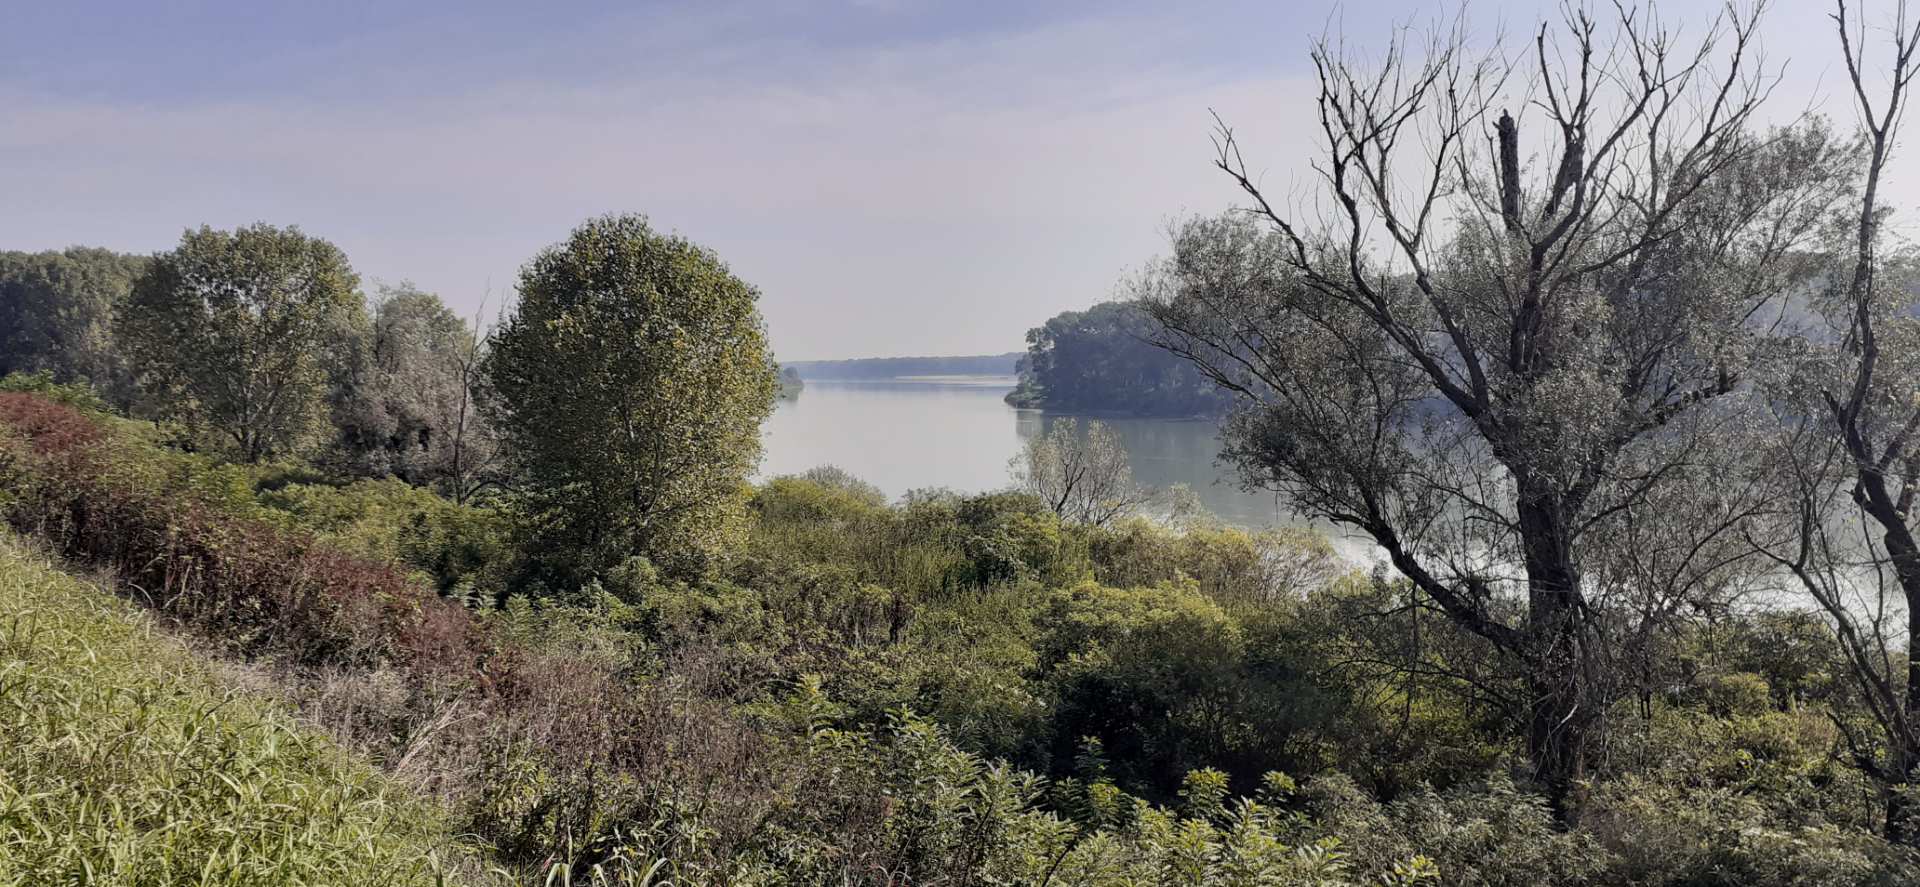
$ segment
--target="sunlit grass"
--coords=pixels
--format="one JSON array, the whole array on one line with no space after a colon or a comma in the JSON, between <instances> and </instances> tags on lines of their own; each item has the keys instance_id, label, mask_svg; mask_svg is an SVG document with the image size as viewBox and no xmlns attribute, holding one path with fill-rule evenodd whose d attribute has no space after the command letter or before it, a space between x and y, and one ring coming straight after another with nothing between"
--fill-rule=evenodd
<instances>
[{"instance_id":1,"label":"sunlit grass","mask_svg":"<svg viewBox=\"0 0 1920 887\"><path fill-rule=\"evenodd\" d=\"M0 885L149 885L434 884L454 882L447 860L461 846L447 834L437 811L260 699L224 691L181 645L154 631L144 614L88 583L63 574L13 537L0 536Z\"/></svg>"}]
</instances>

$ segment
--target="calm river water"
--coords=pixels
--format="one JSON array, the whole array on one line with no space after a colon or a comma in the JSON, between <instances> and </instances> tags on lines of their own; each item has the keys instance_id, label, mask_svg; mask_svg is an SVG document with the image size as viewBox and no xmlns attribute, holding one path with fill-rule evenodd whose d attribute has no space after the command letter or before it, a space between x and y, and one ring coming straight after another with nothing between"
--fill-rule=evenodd
<instances>
[{"instance_id":1,"label":"calm river water","mask_svg":"<svg viewBox=\"0 0 1920 887\"><path fill-rule=\"evenodd\" d=\"M792 474L825 464L832 464L876 485L893 498L915 488L944 487L967 493L1004 488L1011 484L1008 463L1026 439L1042 434L1065 414L1009 408L1002 399L1015 383L1011 377L941 377L879 381L808 381L797 400L781 402L767 424L762 477ZM1199 420L1100 418L1116 430L1130 456L1137 481L1160 488L1183 482L1193 489L1208 508L1227 522L1254 527L1294 522L1270 494L1248 494L1233 484L1227 471L1215 465L1218 448L1215 423Z\"/></svg>"}]
</instances>

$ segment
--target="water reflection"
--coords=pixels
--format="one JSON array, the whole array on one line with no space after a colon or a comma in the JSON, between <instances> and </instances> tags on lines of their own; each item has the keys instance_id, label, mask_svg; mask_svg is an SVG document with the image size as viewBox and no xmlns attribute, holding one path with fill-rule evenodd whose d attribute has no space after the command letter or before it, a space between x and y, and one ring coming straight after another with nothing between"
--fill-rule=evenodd
<instances>
[{"instance_id":1,"label":"water reflection","mask_svg":"<svg viewBox=\"0 0 1920 887\"><path fill-rule=\"evenodd\" d=\"M1015 410L1019 438L1024 441L1049 432L1059 422L1079 419L1083 436L1088 419L1109 425L1127 451L1136 479L1143 484L1164 489L1181 483L1194 490L1208 510L1231 523L1250 527L1294 523L1273 493L1246 493L1236 483L1230 468L1217 464L1219 448L1216 423L1207 420L1122 418L1102 416L1081 416L1033 410Z\"/></svg>"},{"instance_id":2,"label":"water reflection","mask_svg":"<svg viewBox=\"0 0 1920 887\"><path fill-rule=\"evenodd\" d=\"M1014 384L1012 377L932 377L878 381L808 381L796 400L782 402L766 425L762 477L797 473L822 464L836 464L896 497L915 488L944 487L969 493L1002 488L1009 484L1008 463L1028 438L1041 434L1066 415L1010 408L1001 400ZM1104 418L1122 440L1139 481L1154 486L1189 485L1208 509L1236 524L1262 526L1293 522L1271 495L1240 491L1215 463L1218 447L1215 425L1208 421Z\"/></svg>"}]
</instances>

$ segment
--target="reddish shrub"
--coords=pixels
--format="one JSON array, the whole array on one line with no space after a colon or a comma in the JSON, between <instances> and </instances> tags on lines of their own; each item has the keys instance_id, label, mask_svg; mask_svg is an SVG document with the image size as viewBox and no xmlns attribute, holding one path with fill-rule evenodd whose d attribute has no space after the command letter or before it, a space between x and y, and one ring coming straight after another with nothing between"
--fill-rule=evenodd
<instances>
[{"instance_id":1,"label":"reddish shrub","mask_svg":"<svg viewBox=\"0 0 1920 887\"><path fill-rule=\"evenodd\" d=\"M8 520L15 528L43 536L68 556L112 568L129 588L159 609L249 657L275 653L311 665L401 664L444 681L476 678L485 644L466 610L411 582L392 565L342 553L310 537L224 514L200 502L145 485L122 469L150 454L114 440L98 423L75 409L29 394L0 394L0 422L13 436Z\"/></svg>"},{"instance_id":2,"label":"reddish shrub","mask_svg":"<svg viewBox=\"0 0 1920 887\"><path fill-rule=\"evenodd\" d=\"M69 452L94 444L104 437L104 433L96 423L77 410L42 397L27 393L9 392L0 394L0 421L33 443L34 448L43 454L53 454Z\"/></svg>"}]
</instances>

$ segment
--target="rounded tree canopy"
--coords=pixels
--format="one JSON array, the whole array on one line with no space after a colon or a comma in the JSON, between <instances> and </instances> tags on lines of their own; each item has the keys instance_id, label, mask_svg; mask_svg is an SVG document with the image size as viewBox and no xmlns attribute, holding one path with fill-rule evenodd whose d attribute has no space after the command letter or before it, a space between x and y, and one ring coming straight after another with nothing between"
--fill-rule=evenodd
<instances>
[{"instance_id":1,"label":"rounded tree canopy","mask_svg":"<svg viewBox=\"0 0 1920 887\"><path fill-rule=\"evenodd\" d=\"M734 276L716 254L682 237L658 232L640 215L595 218L576 229L567 241L536 256L520 274L518 311L496 331L489 371L498 399L499 420L530 491L532 527L543 551L578 550L587 562L564 565L572 580L599 573L638 553L664 565L704 562L736 531L744 481L759 462L760 425L771 409L777 385L754 288Z\"/></svg>"},{"instance_id":2,"label":"rounded tree canopy","mask_svg":"<svg viewBox=\"0 0 1920 887\"><path fill-rule=\"evenodd\" d=\"M161 412L183 418L229 440L242 457L250 461L298 451L315 440L325 422L328 372L340 363L340 351L365 322L357 279L344 254L330 242L290 228L258 224L227 232L204 227L187 231L176 249L156 255L136 283L121 316L117 336Z\"/></svg>"}]
</instances>

